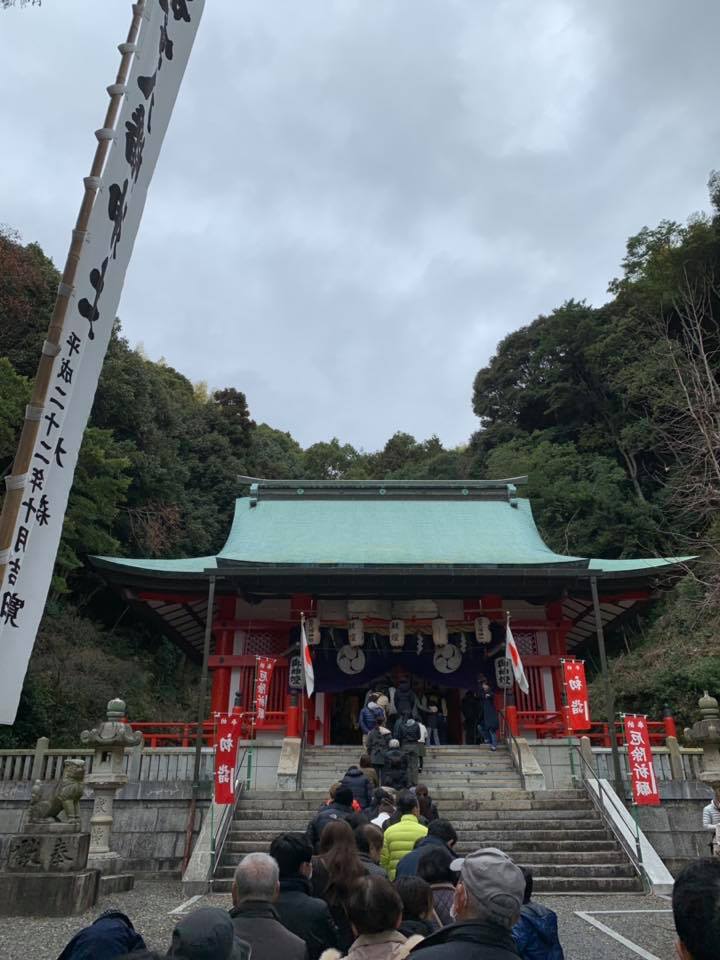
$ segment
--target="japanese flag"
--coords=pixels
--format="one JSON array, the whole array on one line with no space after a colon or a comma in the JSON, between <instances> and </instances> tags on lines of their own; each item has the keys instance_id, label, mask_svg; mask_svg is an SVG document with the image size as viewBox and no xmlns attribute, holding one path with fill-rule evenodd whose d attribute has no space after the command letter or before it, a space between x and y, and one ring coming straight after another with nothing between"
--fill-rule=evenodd
<instances>
[{"instance_id":1,"label":"japanese flag","mask_svg":"<svg viewBox=\"0 0 720 960\"><path fill-rule=\"evenodd\" d=\"M301 622L301 654L304 667L305 683L306 690L308 697L312 697L314 690L314 671L305 629L304 618Z\"/></svg>"},{"instance_id":2,"label":"japanese flag","mask_svg":"<svg viewBox=\"0 0 720 960\"><path fill-rule=\"evenodd\" d=\"M505 657L511 661L516 683L524 694L529 693L529 685L520 656L517 646L514 640L510 626L508 621L506 628L506 648Z\"/></svg>"}]
</instances>

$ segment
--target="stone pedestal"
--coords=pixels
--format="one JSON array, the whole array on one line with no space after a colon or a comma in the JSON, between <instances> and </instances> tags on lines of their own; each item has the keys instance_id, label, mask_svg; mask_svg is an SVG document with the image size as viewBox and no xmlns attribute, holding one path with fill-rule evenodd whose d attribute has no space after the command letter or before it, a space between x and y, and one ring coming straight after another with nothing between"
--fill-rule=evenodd
<instances>
[{"instance_id":1,"label":"stone pedestal","mask_svg":"<svg viewBox=\"0 0 720 960\"><path fill-rule=\"evenodd\" d=\"M40 824L26 823L23 833L11 836L5 873L0 874L0 916L63 916L81 914L95 903L98 890L98 871L86 868L90 841L90 833L81 833L70 823L56 823Z\"/></svg>"}]
</instances>

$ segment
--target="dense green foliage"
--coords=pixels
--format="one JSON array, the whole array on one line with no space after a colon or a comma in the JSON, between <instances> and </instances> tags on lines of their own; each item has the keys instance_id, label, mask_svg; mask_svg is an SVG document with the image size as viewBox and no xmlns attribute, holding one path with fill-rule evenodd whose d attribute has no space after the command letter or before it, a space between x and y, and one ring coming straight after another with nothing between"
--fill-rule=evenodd
<instances>
[{"instance_id":1,"label":"dense green foliage","mask_svg":"<svg viewBox=\"0 0 720 960\"><path fill-rule=\"evenodd\" d=\"M720 275L720 190L716 176L709 185L716 216L644 229L628 241L622 276L610 283L611 300L598 309L574 299L505 338L474 381L473 405L481 426L466 446L446 450L436 436L423 441L398 431L378 452L365 452L334 438L303 450L290 434L253 422L244 394L233 385L210 393L164 363L150 360L115 329L81 453L65 524L52 597L26 682L18 723L8 737L19 742L45 732L60 738L72 736L65 702L81 702L83 718L94 719L110 694L122 689L137 716L183 716L188 708L187 679L195 669L167 642L135 622L82 562L88 553L164 556L203 555L217 551L225 540L241 475L294 478L454 479L529 474L528 494L545 538L557 550L581 556L623 556L698 552L714 560L720 489L720 401L717 387L718 295L714 277ZM720 660L713 648L717 612L717 579L710 563L680 598L670 598L633 632L616 639L624 651L613 667L621 704L653 711L667 699L686 712L702 687L718 688ZM0 466L7 473L60 276L39 247L0 233ZM682 670L671 661L685 653Z\"/></svg>"}]
</instances>

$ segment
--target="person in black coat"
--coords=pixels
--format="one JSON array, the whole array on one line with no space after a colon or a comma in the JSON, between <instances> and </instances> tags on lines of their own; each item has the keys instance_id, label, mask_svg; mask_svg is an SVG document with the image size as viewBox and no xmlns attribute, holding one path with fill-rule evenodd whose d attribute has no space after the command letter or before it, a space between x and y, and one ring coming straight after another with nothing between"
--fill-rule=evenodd
<instances>
[{"instance_id":1,"label":"person in black coat","mask_svg":"<svg viewBox=\"0 0 720 960\"><path fill-rule=\"evenodd\" d=\"M477 742L477 729L481 714L481 702L474 691L468 690L462 699L461 704L461 709L465 731L465 736L466 744L474 746Z\"/></svg>"},{"instance_id":2,"label":"person in black coat","mask_svg":"<svg viewBox=\"0 0 720 960\"><path fill-rule=\"evenodd\" d=\"M505 854L495 848L480 849L464 858L453 901L456 922L427 937L412 950L411 957L415 960L519 960L511 931L520 914L524 895L525 879L519 867Z\"/></svg>"},{"instance_id":3,"label":"person in black coat","mask_svg":"<svg viewBox=\"0 0 720 960\"><path fill-rule=\"evenodd\" d=\"M383 782L383 772L385 761L385 755L389 747L389 744L392 737L391 732L380 723L374 729L370 731L367 741L367 749L373 768L377 771L380 784Z\"/></svg>"},{"instance_id":4,"label":"person in black coat","mask_svg":"<svg viewBox=\"0 0 720 960\"><path fill-rule=\"evenodd\" d=\"M335 798L333 802L322 807L318 813L309 824L305 834L313 847L314 852L318 852L322 830L330 822L340 819L346 820L353 829L365 822L365 818L355 812L352 807L353 798L352 789L341 786L335 791Z\"/></svg>"},{"instance_id":5,"label":"person in black coat","mask_svg":"<svg viewBox=\"0 0 720 960\"><path fill-rule=\"evenodd\" d=\"M311 884L313 848L307 838L299 833L284 833L276 837L271 843L270 854L279 865L280 891L275 906L282 924L294 934L304 940L308 948L308 960L317 960L325 949L338 947L337 930L326 902L311 895Z\"/></svg>"},{"instance_id":6,"label":"person in black coat","mask_svg":"<svg viewBox=\"0 0 720 960\"><path fill-rule=\"evenodd\" d=\"M383 778L382 785L393 789L399 791L407 788L409 784L407 769L407 757L400 749L399 741L395 739L390 741L390 747L385 755L385 763L383 769Z\"/></svg>"},{"instance_id":7,"label":"person in black coat","mask_svg":"<svg viewBox=\"0 0 720 960\"><path fill-rule=\"evenodd\" d=\"M369 779L357 765L352 765L347 771L341 782L342 787L352 790L353 799L360 805L361 809L369 807L372 801L372 794L373 788Z\"/></svg>"},{"instance_id":8,"label":"person in black coat","mask_svg":"<svg viewBox=\"0 0 720 960\"><path fill-rule=\"evenodd\" d=\"M481 722L485 737L485 741L490 744L492 752L496 750L497 742L497 731L499 727L499 723L498 714L495 705L495 694L487 680L483 680L481 686L480 695L480 699L482 706L482 711Z\"/></svg>"}]
</instances>

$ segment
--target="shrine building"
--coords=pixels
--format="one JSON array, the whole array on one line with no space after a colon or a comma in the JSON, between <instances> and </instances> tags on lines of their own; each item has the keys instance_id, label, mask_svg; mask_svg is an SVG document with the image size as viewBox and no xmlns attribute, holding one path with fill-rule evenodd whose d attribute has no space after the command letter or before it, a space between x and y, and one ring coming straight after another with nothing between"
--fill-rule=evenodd
<instances>
[{"instance_id":1,"label":"shrine building","mask_svg":"<svg viewBox=\"0 0 720 960\"><path fill-rule=\"evenodd\" d=\"M238 498L228 540L216 556L169 560L93 557L90 562L136 613L149 620L196 662L202 663L209 595L214 594L209 668L212 679L211 711L229 711L236 702L251 710L257 655L277 657L264 727L269 732L297 735L304 723L311 744L358 742L354 722L368 688L409 676L416 692L438 694L448 706L447 735L449 742L462 742L460 696L484 675L495 685L501 671L507 613L529 680L529 693L509 690L519 731L531 735L564 736L561 659L568 654L597 660L597 628L611 629L630 617L682 574L682 558L610 560L559 555L544 543L534 521L530 502L517 494L525 478L490 481L261 481L240 478L250 484L249 495ZM301 614L306 616L315 676L315 695L309 700L302 691L299 644ZM507 695L498 693L499 706Z\"/></svg>"}]
</instances>

